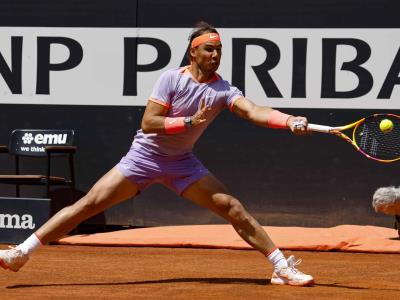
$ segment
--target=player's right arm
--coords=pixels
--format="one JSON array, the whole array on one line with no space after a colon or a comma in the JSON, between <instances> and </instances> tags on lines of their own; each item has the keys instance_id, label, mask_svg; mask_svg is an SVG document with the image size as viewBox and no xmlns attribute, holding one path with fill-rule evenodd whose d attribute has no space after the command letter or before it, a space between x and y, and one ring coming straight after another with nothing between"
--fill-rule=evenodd
<instances>
[{"instance_id":1,"label":"player's right arm","mask_svg":"<svg viewBox=\"0 0 400 300\"><path fill-rule=\"evenodd\" d=\"M153 101L149 100L146 107L142 120L141 125L142 131L145 133L165 133L165 124L164 126L166 116L168 111L168 107L160 104Z\"/></svg>"},{"instance_id":2,"label":"player's right arm","mask_svg":"<svg viewBox=\"0 0 400 300\"><path fill-rule=\"evenodd\" d=\"M146 107L142 120L141 125L142 131L145 133L177 133L181 131L171 132L175 123L181 122L183 117L171 118L167 117L168 111L168 107L166 106L151 100L149 100ZM184 116L186 117L190 117L191 121L191 126L196 126L206 121L206 112L211 109L202 101L201 106L195 114L191 116Z\"/></svg>"}]
</instances>

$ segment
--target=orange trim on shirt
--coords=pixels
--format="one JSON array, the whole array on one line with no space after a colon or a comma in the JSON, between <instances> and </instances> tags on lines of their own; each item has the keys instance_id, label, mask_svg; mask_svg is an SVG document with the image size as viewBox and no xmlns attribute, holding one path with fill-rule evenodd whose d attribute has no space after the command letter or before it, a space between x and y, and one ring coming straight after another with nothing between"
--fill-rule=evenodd
<instances>
[{"instance_id":1,"label":"orange trim on shirt","mask_svg":"<svg viewBox=\"0 0 400 300\"><path fill-rule=\"evenodd\" d=\"M178 71L181 73L185 73L186 71L190 66L191 65L188 65L183 67Z\"/></svg>"},{"instance_id":2,"label":"orange trim on shirt","mask_svg":"<svg viewBox=\"0 0 400 300\"><path fill-rule=\"evenodd\" d=\"M160 100L156 99L150 97L148 100L156 103L168 108L171 106L166 103Z\"/></svg>"},{"instance_id":3,"label":"orange trim on shirt","mask_svg":"<svg viewBox=\"0 0 400 300\"><path fill-rule=\"evenodd\" d=\"M212 78L209 80L205 82L199 82L193 75L190 71L189 68L191 66L185 66L180 69L180 73L187 75L188 75L196 82L202 84L208 84L219 80L220 78L220 76L215 72Z\"/></svg>"},{"instance_id":4,"label":"orange trim on shirt","mask_svg":"<svg viewBox=\"0 0 400 300\"><path fill-rule=\"evenodd\" d=\"M208 82L206 83L211 83L219 80L220 78L220 76L216 73L214 73L214 75L212 79Z\"/></svg>"},{"instance_id":5,"label":"orange trim on shirt","mask_svg":"<svg viewBox=\"0 0 400 300\"><path fill-rule=\"evenodd\" d=\"M232 113L233 111L233 106L236 101L241 98L243 98L243 96L240 96L238 97L233 100L232 101L229 107L229 109Z\"/></svg>"}]
</instances>

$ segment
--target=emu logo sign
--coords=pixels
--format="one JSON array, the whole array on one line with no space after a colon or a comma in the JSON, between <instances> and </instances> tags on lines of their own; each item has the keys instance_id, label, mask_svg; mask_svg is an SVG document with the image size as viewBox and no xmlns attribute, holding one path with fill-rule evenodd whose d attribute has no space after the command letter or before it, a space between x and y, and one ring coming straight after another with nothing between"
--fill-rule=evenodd
<instances>
[{"instance_id":1,"label":"emu logo sign","mask_svg":"<svg viewBox=\"0 0 400 300\"><path fill-rule=\"evenodd\" d=\"M43 144L50 145L55 144L53 145L61 144L65 144L67 140L67 134L41 134L39 133L34 135L31 133L26 132L22 138L23 143L26 144L31 144L33 140L33 142L40 145Z\"/></svg>"},{"instance_id":2,"label":"emu logo sign","mask_svg":"<svg viewBox=\"0 0 400 300\"><path fill-rule=\"evenodd\" d=\"M12 214L0 214L0 228L15 229L31 229L31 230L35 228L35 223L33 222L33 218L31 215L27 214L20 216L16 214L10 215Z\"/></svg>"}]
</instances>

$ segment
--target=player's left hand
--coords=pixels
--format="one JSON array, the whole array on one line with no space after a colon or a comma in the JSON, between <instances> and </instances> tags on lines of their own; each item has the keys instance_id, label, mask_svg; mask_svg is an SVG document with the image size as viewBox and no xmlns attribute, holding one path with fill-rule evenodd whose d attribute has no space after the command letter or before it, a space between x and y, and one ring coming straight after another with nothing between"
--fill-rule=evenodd
<instances>
[{"instance_id":1,"label":"player's left hand","mask_svg":"<svg viewBox=\"0 0 400 300\"><path fill-rule=\"evenodd\" d=\"M206 122L207 111L209 111L212 109L206 103L204 99L201 99L200 104L200 106L197 112L192 116L191 117L192 122L192 126L196 126Z\"/></svg>"},{"instance_id":2,"label":"player's left hand","mask_svg":"<svg viewBox=\"0 0 400 300\"><path fill-rule=\"evenodd\" d=\"M308 122L306 118L305 117L297 116L290 116L287 121L287 125L293 133L298 135L302 135L307 133L307 128Z\"/></svg>"}]
</instances>

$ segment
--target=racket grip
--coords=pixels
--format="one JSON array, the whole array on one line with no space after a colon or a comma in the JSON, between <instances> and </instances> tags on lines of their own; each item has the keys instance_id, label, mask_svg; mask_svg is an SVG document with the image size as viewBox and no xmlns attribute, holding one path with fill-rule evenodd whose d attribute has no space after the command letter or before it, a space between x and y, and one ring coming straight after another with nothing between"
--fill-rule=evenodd
<instances>
[{"instance_id":1,"label":"racket grip","mask_svg":"<svg viewBox=\"0 0 400 300\"><path fill-rule=\"evenodd\" d=\"M307 127L307 130L312 131L327 133L331 133L330 132L332 129L332 127L323 125L313 124L309 123Z\"/></svg>"}]
</instances>

